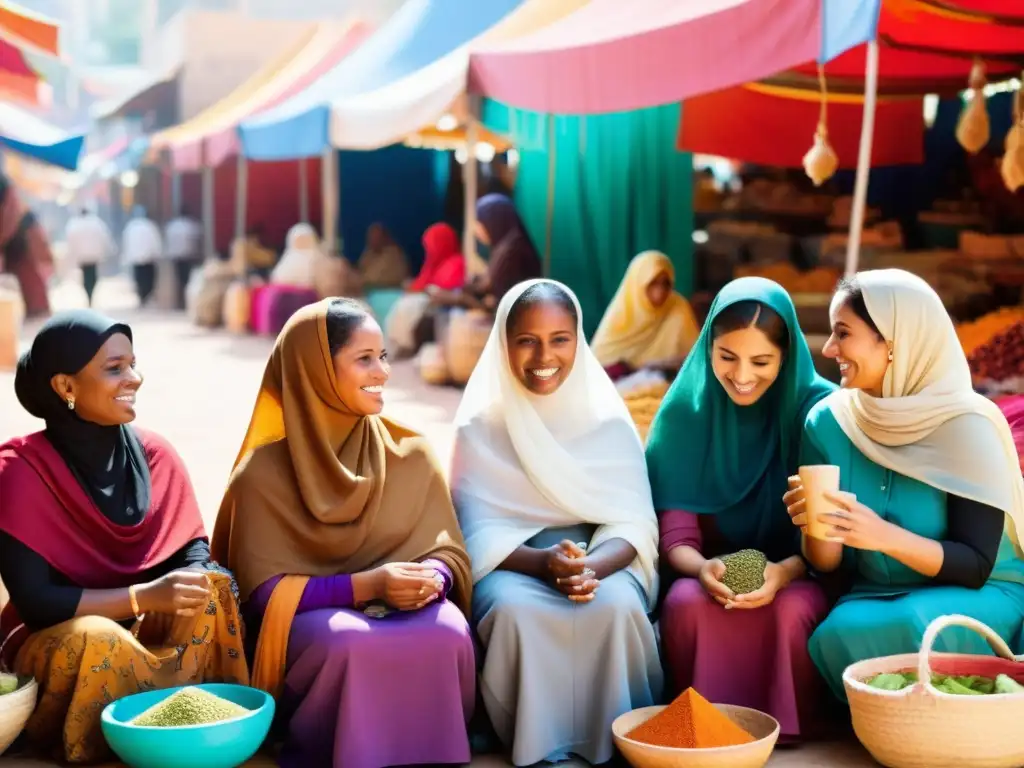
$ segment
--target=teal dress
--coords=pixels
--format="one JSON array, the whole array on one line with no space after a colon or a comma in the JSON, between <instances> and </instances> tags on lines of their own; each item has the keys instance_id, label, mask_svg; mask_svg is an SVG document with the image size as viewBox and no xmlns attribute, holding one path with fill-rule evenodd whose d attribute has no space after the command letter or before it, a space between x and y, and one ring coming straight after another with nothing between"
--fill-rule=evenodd
<instances>
[{"instance_id":1,"label":"teal dress","mask_svg":"<svg viewBox=\"0 0 1024 768\"><path fill-rule=\"evenodd\" d=\"M1020 653L1024 644L1024 564L1004 532L992 575L981 589L933 584L932 580L884 554L846 548L841 567L853 585L811 637L808 645L813 661L836 695L846 700L842 676L849 664L875 657L917 652L925 629L935 618L950 614L968 615L988 625ZM857 500L885 519L909 531L936 541L944 539L947 531L946 492L877 465L862 454L843 432L825 399L809 411L801 448L802 464L832 464L840 467L841 490L856 494ZM981 636L964 628L951 628L939 635L935 651L991 655L991 649Z\"/></svg>"}]
</instances>

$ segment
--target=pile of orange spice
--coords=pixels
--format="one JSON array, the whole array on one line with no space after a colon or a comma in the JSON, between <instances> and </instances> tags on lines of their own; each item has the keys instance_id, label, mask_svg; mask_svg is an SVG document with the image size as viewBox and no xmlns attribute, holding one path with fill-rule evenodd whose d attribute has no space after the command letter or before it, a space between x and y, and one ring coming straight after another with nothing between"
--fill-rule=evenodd
<instances>
[{"instance_id":1,"label":"pile of orange spice","mask_svg":"<svg viewBox=\"0 0 1024 768\"><path fill-rule=\"evenodd\" d=\"M685 749L702 749L735 746L755 742L755 738L724 714L692 688L688 688L659 714L628 732L625 738L656 746Z\"/></svg>"}]
</instances>

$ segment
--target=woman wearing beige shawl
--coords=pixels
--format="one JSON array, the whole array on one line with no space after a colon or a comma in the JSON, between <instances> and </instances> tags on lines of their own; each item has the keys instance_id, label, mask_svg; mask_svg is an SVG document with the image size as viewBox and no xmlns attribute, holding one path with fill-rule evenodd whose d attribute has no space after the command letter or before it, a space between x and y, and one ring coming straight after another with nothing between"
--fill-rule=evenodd
<instances>
[{"instance_id":1,"label":"woman wearing beige shawl","mask_svg":"<svg viewBox=\"0 0 1024 768\"><path fill-rule=\"evenodd\" d=\"M842 389L820 402L810 411L805 424L802 465L831 464L839 467L841 494L825 494L836 510L826 515L828 541L804 536L804 553L818 572L844 571L853 587L811 637L809 652L837 696L845 697L841 674L850 663L873 657L916 652L927 624L945 614L964 614L987 624L1018 652L1024 648L1024 572L1019 535L1024 525L1024 488L1011 431L998 406L972 390L970 373L951 321L938 295L922 279L901 270L867 271L840 285L830 309L832 333L823 353L839 362ZM960 653L989 653L987 642L974 632L943 632L935 650ZM795 477L786 500L796 525L807 525L803 488Z\"/></svg>"},{"instance_id":2,"label":"woman wearing beige shawl","mask_svg":"<svg viewBox=\"0 0 1024 768\"><path fill-rule=\"evenodd\" d=\"M366 238L366 246L358 262L358 269L362 284L363 290L394 288L401 288L409 276L409 265L405 254L382 224L376 223L369 227Z\"/></svg>"},{"instance_id":3,"label":"woman wearing beige shawl","mask_svg":"<svg viewBox=\"0 0 1024 768\"><path fill-rule=\"evenodd\" d=\"M283 329L268 363L252 417L216 523L213 547L220 562L234 564L252 638L256 638L253 684L276 695L289 726L281 765L330 765L363 768L426 763L467 763L470 757L465 725L475 699L475 663L471 636L462 609L468 609L471 587L470 566L442 472L423 437L379 415L389 372L380 328L359 303L331 298L300 310Z\"/></svg>"}]
</instances>

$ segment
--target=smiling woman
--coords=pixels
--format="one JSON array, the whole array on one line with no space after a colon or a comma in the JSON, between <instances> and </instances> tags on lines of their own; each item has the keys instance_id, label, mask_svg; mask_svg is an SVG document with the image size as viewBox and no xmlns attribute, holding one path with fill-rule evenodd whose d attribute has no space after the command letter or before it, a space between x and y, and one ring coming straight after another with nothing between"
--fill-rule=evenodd
<instances>
[{"instance_id":1,"label":"smiling woman","mask_svg":"<svg viewBox=\"0 0 1024 768\"><path fill-rule=\"evenodd\" d=\"M130 427L142 378L136 370L131 328L91 311L78 311L55 316L42 327L18 367L15 384L18 400L31 414L45 421L46 430L0 444L0 574L12 597L0 620L0 656L19 673L37 677L43 694L26 730L32 741L71 762L95 761L109 754L100 730L99 716L105 702L140 691L198 681L247 683L248 677L232 576L210 562L209 546L189 479L181 459L163 439Z\"/></svg>"},{"instance_id":2,"label":"smiling woman","mask_svg":"<svg viewBox=\"0 0 1024 768\"><path fill-rule=\"evenodd\" d=\"M612 758L611 722L620 714L657 702L663 682L654 632L646 614L657 596L657 529L639 437L622 400L583 337L578 301L566 286L544 279L515 285L500 302L491 335L468 384L456 417L456 440L451 475L452 491L473 565L475 589L471 615L484 651L482 682L483 701L494 728L517 766L560 760L574 753L596 766Z\"/></svg>"}]
</instances>

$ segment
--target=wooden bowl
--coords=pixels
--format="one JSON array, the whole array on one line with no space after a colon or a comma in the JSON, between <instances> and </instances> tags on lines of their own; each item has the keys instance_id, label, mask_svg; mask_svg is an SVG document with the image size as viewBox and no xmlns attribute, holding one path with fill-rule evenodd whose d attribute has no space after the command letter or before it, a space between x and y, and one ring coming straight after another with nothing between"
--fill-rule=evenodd
<instances>
[{"instance_id":1,"label":"wooden bowl","mask_svg":"<svg viewBox=\"0 0 1024 768\"><path fill-rule=\"evenodd\" d=\"M750 708L715 703L715 707L758 740L747 744L725 747L701 749L686 749L657 746L626 738L625 734L660 713L666 706L653 706L638 709L620 716L612 724L614 743L633 768L763 768L770 758L776 744L780 731L779 723L771 716Z\"/></svg>"}]
</instances>

